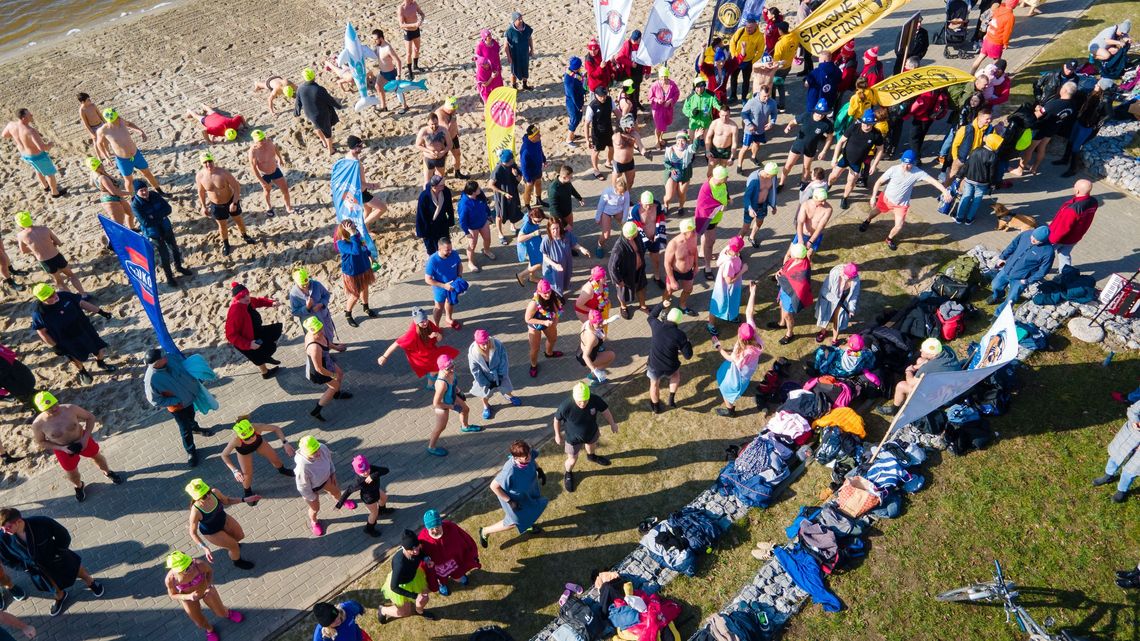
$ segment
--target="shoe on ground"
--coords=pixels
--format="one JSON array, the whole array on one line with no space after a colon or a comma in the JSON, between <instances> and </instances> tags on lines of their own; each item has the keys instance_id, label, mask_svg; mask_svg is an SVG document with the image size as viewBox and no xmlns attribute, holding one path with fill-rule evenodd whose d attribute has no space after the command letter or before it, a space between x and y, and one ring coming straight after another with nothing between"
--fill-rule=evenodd
<instances>
[{"instance_id":1,"label":"shoe on ground","mask_svg":"<svg viewBox=\"0 0 1140 641\"><path fill-rule=\"evenodd\" d=\"M228 613L226 618L235 623L241 623L244 619L244 615L238 611L231 608Z\"/></svg>"},{"instance_id":2,"label":"shoe on ground","mask_svg":"<svg viewBox=\"0 0 1140 641\"><path fill-rule=\"evenodd\" d=\"M91 585L87 587L97 599L103 596L105 591L103 585L98 581L93 581Z\"/></svg>"},{"instance_id":3,"label":"shoe on ground","mask_svg":"<svg viewBox=\"0 0 1140 641\"><path fill-rule=\"evenodd\" d=\"M384 516L389 515L395 513L396 509L385 505L378 507L378 515Z\"/></svg>"},{"instance_id":4,"label":"shoe on ground","mask_svg":"<svg viewBox=\"0 0 1140 641\"><path fill-rule=\"evenodd\" d=\"M575 484L574 477L572 472L565 472L563 482L563 486L566 491L571 493L575 491Z\"/></svg>"},{"instance_id":5,"label":"shoe on ground","mask_svg":"<svg viewBox=\"0 0 1140 641\"><path fill-rule=\"evenodd\" d=\"M607 466L611 465L611 461L609 458L599 454L587 454L587 460L601 466Z\"/></svg>"},{"instance_id":6,"label":"shoe on ground","mask_svg":"<svg viewBox=\"0 0 1140 641\"><path fill-rule=\"evenodd\" d=\"M662 410L659 402L649 401L649 403L652 413L656 415L661 414Z\"/></svg>"},{"instance_id":7,"label":"shoe on ground","mask_svg":"<svg viewBox=\"0 0 1140 641\"><path fill-rule=\"evenodd\" d=\"M1116 571L1117 578L1122 579L1128 579L1128 580L1140 578L1140 568L1136 568L1129 570L1120 570ZM15 586L13 586L13 596L15 596Z\"/></svg>"},{"instance_id":8,"label":"shoe on ground","mask_svg":"<svg viewBox=\"0 0 1140 641\"><path fill-rule=\"evenodd\" d=\"M482 416L483 420L490 420L493 415L493 410L489 407L485 407L482 412Z\"/></svg>"},{"instance_id":9,"label":"shoe on ground","mask_svg":"<svg viewBox=\"0 0 1140 641\"><path fill-rule=\"evenodd\" d=\"M24 589L17 585L13 585L8 591L14 601L23 601L27 598L27 594Z\"/></svg>"},{"instance_id":10,"label":"shoe on ground","mask_svg":"<svg viewBox=\"0 0 1140 641\"><path fill-rule=\"evenodd\" d=\"M466 426L461 426L460 431L463 433L476 433L484 431L483 427L476 425L470 425Z\"/></svg>"},{"instance_id":11,"label":"shoe on ground","mask_svg":"<svg viewBox=\"0 0 1140 641\"><path fill-rule=\"evenodd\" d=\"M517 407L522 405L522 401L520 397L514 396L509 397L509 401L511 405Z\"/></svg>"},{"instance_id":12,"label":"shoe on ground","mask_svg":"<svg viewBox=\"0 0 1140 641\"><path fill-rule=\"evenodd\" d=\"M67 590L63 590L64 594L62 598L54 600L49 613L51 617L55 617L59 615L63 612L67 596Z\"/></svg>"},{"instance_id":13,"label":"shoe on ground","mask_svg":"<svg viewBox=\"0 0 1140 641\"><path fill-rule=\"evenodd\" d=\"M279 367L275 366L267 369L265 373L261 374L262 378L267 380L271 378L277 374Z\"/></svg>"},{"instance_id":14,"label":"shoe on ground","mask_svg":"<svg viewBox=\"0 0 1140 641\"><path fill-rule=\"evenodd\" d=\"M363 527L363 531L368 535L375 538L381 536L381 532L376 526L375 524L368 523Z\"/></svg>"},{"instance_id":15,"label":"shoe on ground","mask_svg":"<svg viewBox=\"0 0 1140 641\"><path fill-rule=\"evenodd\" d=\"M208 631L206 634L206 641L220 641L220 637L216 631Z\"/></svg>"},{"instance_id":16,"label":"shoe on ground","mask_svg":"<svg viewBox=\"0 0 1140 641\"><path fill-rule=\"evenodd\" d=\"M229 242L225 241L222 246L222 256L227 257L232 253L232 248Z\"/></svg>"},{"instance_id":17,"label":"shoe on ground","mask_svg":"<svg viewBox=\"0 0 1140 641\"><path fill-rule=\"evenodd\" d=\"M94 380L92 376L88 371L84 369L77 374L77 378L80 384L84 385L88 385L92 384Z\"/></svg>"},{"instance_id":18,"label":"shoe on ground","mask_svg":"<svg viewBox=\"0 0 1140 641\"><path fill-rule=\"evenodd\" d=\"M488 540L485 535L482 527L480 527L477 533L478 539L481 547L485 549L488 548Z\"/></svg>"},{"instance_id":19,"label":"shoe on ground","mask_svg":"<svg viewBox=\"0 0 1140 641\"><path fill-rule=\"evenodd\" d=\"M786 345L791 343L795 339L795 335L785 335L778 340L779 345Z\"/></svg>"},{"instance_id":20,"label":"shoe on ground","mask_svg":"<svg viewBox=\"0 0 1140 641\"><path fill-rule=\"evenodd\" d=\"M529 374L531 378L533 378L537 377L538 370L538 366L531 366L529 369Z\"/></svg>"},{"instance_id":21,"label":"shoe on ground","mask_svg":"<svg viewBox=\"0 0 1140 641\"><path fill-rule=\"evenodd\" d=\"M719 407L714 411L718 416L725 417L733 417L735 414L735 410L731 408L723 407Z\"/></svg>"},{"instance_id":22,"label":"shoe on ground","mask_svg":"<svg viewBox=\"0 0 1140 641\"><path fill-rule=\"evenodd\" d=\"M891 251L895 251L899 248L897 242L890 238L887 238L885 242Z\"/></svg>"},{"instance_id":23,"label":"shoe on ground","mask_svg":"<svg viewBox=\"0 0 1140 641\"><path fill-rule=\"evenodd\" d=\"M1116 478L1112 475L1107 475L1107 474L1096 478L1091 482L1094 487L1105 485L1110 483Z\"/></svg>"},{"instance_id":24,"label":"shoe on ground","mask_svg":"<svg viewBox=\"0 0 1140 641\"><path fill-rule=\"evenodd\" d=\"M311 530L315 536L323 536L325 530L322 524L318 521L314 522L311 522Z\"/></svg>"},{"instance_id":25,"label":"shoe on ground","mask_svg":"<svg viewBox=\"0 0 1140 641\"><path fill-rule=\"evenodd\" d=\"M858 231L861 232L865 232L869 229L870 221L865 220L859 224Z\"/></svg>"},{"instance_id":26,"label":"shoe on ground","mask_svg":"<svg viewBox=\"0 0 1140 641\"><path fill-rule=\"evenodd\" d=\"M440 595L445 597L449 596L451 592L449 588L448 588L446 584L441 582L439 585L439 591L438 589Z\"/></svg>"},{"instance_id":27,"label":"shoe on ground","mask_svg":"<svg viewBox=\"0 0 1140 641\"><path fill-rule=\"evenodd\" d=\"M188 467L195 468L198 464L198 456L196 452L190 452L187 457L187 463Z\"/></svg>"},{"instance_id":28,"label":"shoe on ground","mask_svg":"<svg viewBox=\"0 0 1140 641\"><path fill-rule=\"evenodd\" d=\"M85 482L78 487L74 489L74 493L77 501L82 502L86 499L85 488Z\"/></svg>"},{"instance_id":29,"label":"shoe on ground","mask_svg":"<svg viewBox=\"0 0 1140 641\"><path fill-rule=\"evenodd\" d=\"M1125 502L1127 498L1127 492L1122 491L1118 491L1113 494L1112 498L1113 502L1120 504Z\"/></svg>"},{"instance_id":30,"label":"shoe on ground","mask_svg":"<svg viewBox=\"0 0 1140 641\"><path fill-rule=\"evenodd\" d=\"M116 485L120 485L125 482L125 478L120 474L116 472L112 471L106 474L106 476L112 483Z\"/></svg>"},{"instance_id":31,"label":"shoe on ground","mask_svg":"<svg viewBox=\"0 0 1140 641\"><path fill-rule=\"evenodd\" d=\"M348 325L355 328L359 328L359 323L354 319L350 313L345 314L346 321Z\"/></svg>"},{"instance_id":32,"label":"shoe on ground","mask_svg":"<svg viewBox=\"0 0 1140 641\"><path fill-rule=\"evenodd\" d=\"M446 448L438 447L433 448L429 446L426 450L428 454L433 456L440 457L444 457L448 455L448 451Z\"/></svg>"},{"instance_id":33,"label":"shoe on ground","mask_svg":"<svg viewBox=\"0 0 1140 641\"><path fill-rule=\"evenodd\" d=\"M841 197L840 203L840 207L843 211L844 210L848 209L850 204L848 198L846 197Z\"/></svg>"}]
</instances>

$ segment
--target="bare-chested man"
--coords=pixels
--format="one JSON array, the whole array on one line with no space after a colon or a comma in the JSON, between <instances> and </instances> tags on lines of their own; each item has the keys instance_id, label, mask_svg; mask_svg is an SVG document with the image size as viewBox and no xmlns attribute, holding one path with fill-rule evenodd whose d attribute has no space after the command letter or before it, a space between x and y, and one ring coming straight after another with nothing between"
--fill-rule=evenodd
<instances>
[{"instance_id":1,"label":"bare-chested man","mask_svg":"<svg viewBox=\"0 0 1140 641\"><path fill-rule=\"evenodd\" d=\"M372 49L376 55L378 74L374 80L374 87L381 101L381 111L388 111L386 91L384 87L390 81L397 80L399 71L403 64L391 44L386 41L383 31L375 28L372 32ZM401 105L400 113L406 113L409 109L403 92L395 93Z\"/></svg>"},{"instance_id":2,"label":"bare-chested man","mask_svg":"<svg viewBox=\"0 0 1140 641\"><path fill-rule=\"evenodd\" d=\"M369 190L378 189L382 186L363 179L367 174L364 168L362 158L365 148L363 141L357 136L351 135L346 138L346 146L348 150L347 157L357 161L360 165L362 200L364 208L364 224L369 226L387 211L387 205Z\"/></svg>"},{"instance_id":3,"label":"bare-chested man","mask_svg":"<svg viewBox=\"0 0 1140 641\"><path fill-rule=\"evenodd\" d=\"M612 136L613 168L611 181L614 185L619 176L624 176L628 190L632 190L636 173L636 168L634 157L635 150L647 157L646 150L636 129L634 116L626 115L620 119L618 129Z\"/></svg>"},{"instance_id":4,"label":"bare-chested man","mask_svg":"<svg viewBox=\"0 0 1140 641\"><path fill-rule=\"evenodd\" d=\"M680 221L680 233L670 240L665 248L664 265L666 280L664 300L670 301L674 293L680 291L679 307L688 316L697 316L697 312L686 305L692 290L695 272L698 264L698 240L695 223L691 217Z\"/></svg>"},{"instance_id":5,"label":"bare-chested man","mask_svg":"<svg viewBox=\"0 0 1140 641\"><path fill-rule=\"evenodd\" d=\"M203 152L199 155L202 166L197 173L195 179L199 201L203 215L214 219L218 227L222 243L222 256L228 256L231 252L231 247L229 242L228 221L233 218L245 243L250 245L254 242L247 234L240 205L241 185L229 171L216 166L213 154L209 152Z\"/></svg>"},{"instance_id":6,"label":"bare-chested man","mask_svg":"<svg viewBox=\"0 0 1140 641\"><path fill-rule=\"evenodd\" d=\"M33 168L44 191L50 193L52 197L58 197L66 194L68 190L58 187L57 170L48 153L53 144L44 140L40 133L33 125L34 117L27 108L19 108L16 113L17 119L8 123L0 136L13 140L23 160Z\"/></svg>"},{"instance_id":7,"label":"bare-chested man","mask_svg":"<svg viewBox=\"0 0 1140 641\"><path fill-rule=\"evenodd\" d=\"M254 130L251 134L253 143L248 153L248 158L252 172L259 181L263 189L265 202L267 208L266 217L274 217L275 213L271 199L272 188L275 186L282 192L286 214L293 214L288 185L281 168L284 163L279 147L261 130Z\"/></svg>"},{"instance_id":8,"label":"bare-chested man","mask_svg":"<svg viewBox=\"0 0 1140 641\"><path fill-rule=\"evenodd\" d=\"M398 18L400 25L404 32L404 38L406 45L406 52L407 66L406 75L409 80L414 79L414 72L422 71L418 64L421 42L421 27L426 16L415 0L404 0L398 8Z\"/></svg>"},{"instance_id":9,"label":"bare-chested man","mask_svg":"<svg viewBox=\"0 0 1140 641\"><path fill-rule=\"evenodd\" d=\"M296 85L290 81L278 75L271 75L264 81L256 81L254 84L254 92L268 91L268 95L267 102L270 114L276 116L275 102L278 97L283 97L287 104L294 99L296 92Z\"/></svg>"},{"instance_id":10,"label":"bare-chested man","mask_svg":"<svg viewBox=\"0 0 1140 641\"><path fill-rule=\"evenodd\" d=\"M105 142L101 146L97 140L97 131L105 122L99 108L87 93L81 92L76 95L79 102L79 121L89 133L97 158L104 161L111 159L111 152Z\"/></svg>"},{"instance_id":11,"label":"bare-chested man","mask_svg":"<svg viewBox=\"0 0 1140 641\"><path fill-rule=\"evenodd\" d=\"M752 79L752 84L753 90L758 92L761 87L767 87L770 96L773 92L774 80L776 73L781 67L781 63L773 60L772 55L764 54L761 59L753 64Z\"/></svg>"},{"instance_id":12,"label":"bare-chested man","mask_svg":"<svg viewBox=\"0 0 1140 641\"><path fill-rule=\"evenodd\" d=\"M730 118L730 110L727 106L720 109L718 118L712 121L705 135L705 139L707 166L707 177L711 177L713 169L718 166L728 167L737 152L739 125Z\"/></svg>"},{"instance_id":13,"label":"bare-chested man","mask_svg":"<svg viewBox=\"0 0 1140 641\"><path fill-rule=\"evenodd\" d=\"M68 290L68 281L77 293L85 300L90 297L75 274L70 268L67 260L58 249L62 241L46 226L34 224L31 214L25 210L15 215L16 224L21 229L17 234L17 240L21 253L32 254L39 263L44 272L52 277L58 288Z\"/></svg>"},{"instance_id":14,"label":"bare-chested man","mask_svg":"<svg viewBox=\"0 0 1140 641\"><path fill-rule=\"evenodd\" d=\"M451 153L454 160L454 174L456 178L467 180L469 176L461 172L461 155L459 133L459 127L457 119L457 111L458 99L453 96L446 99L443 105L434 111L441 127L446 129L451 142Z\"/></svg>"},{"instance_id":15,"label":"bare-chested man","mask_svg":"<svg viewBox=\"0 0 1140 641\"><path fill-rule=\"evenodd\" d=\"M133 177L136 170L143 174L154 190L161 195L166 195L160 188L158 180L150 170L147 162L131 136L130 130L136 131L144 143L148 140L145 132L135 124L121 117L115 108L106 108L102 114L106 123L98 129L96 145L107 143L114 155L117 167L124 180L124 188L129 188L133 181Z\"/></svg>"},{"instance_id":16,"label":"bare-chested man","mask_svg":"<svg viewBox=\"0 0 1140 641\"><path fill-rule=\"evenodd\" d=\"M33 401L39 413L32 423L33 441L43 450L52 452L74 487L76 499L81 502L85 500L85 484L77 470L81 458L90 458L113 484L122 484L126 479L110 469L93 436L96 420L94 415L78 405L60 404L51 392L39 391Z\"/></svg>"},{"instance_id":17,"label":"bare-chested man","mask_svg":"<svg viewBox=\"0 0 1140 641\"><path fill-rule=\"evenodd\" d=\"M120 188L116 181L109 175L103 165L103 161L95 157L88 157L84 162L89 171L91 184L99 191L99 202L105 214L119 224L132 229L138 228L128 206L130 194ZM104 243L110 242L103 236Z\"/></svg>"},{"instance_id":18,"label":"bare-chested man","mask_svg":"<svg viewBox=\"0 0 1140 641\"><path fill-rule=\"evenodd\" d=\"M753 171L747 179L743 198L744 202L743 221L739 235L748 239L754 248L758 249L760 245L756 235L767 215L771 214L776 212L776 177L780 172L780 167L778 163L769 160L762 168Z\"/></svg>"},{"instance_id":19,"label":"bare-chested man","mask_svg":"<svg viewBox=\"0 0 1140 641\"><path fill-rule=\"evenodd\" d=\"M433 173L446 178L444 167L453 142L447 129L440 124L439 117L434 113L430 113L428 119L428 123L419 129L414 146L422 152L425 166L423 182L426 186Z\"/></svg>"},{"instance_id":20,"label":"bare-chested man","mask_svg":"<svg viewBox=\"0 0 1140 641\"><path fill-rule=\"evenodd\" d=\"M799 243L807 246L809 258L817 251L821 243L823 232L833 214L833 208L827 200L828 196L828 190L822 186L814 189L809 199L803 203L798 214L796 224L796 234L792 241L793 244Z\"/></svg>"}]
</instances>

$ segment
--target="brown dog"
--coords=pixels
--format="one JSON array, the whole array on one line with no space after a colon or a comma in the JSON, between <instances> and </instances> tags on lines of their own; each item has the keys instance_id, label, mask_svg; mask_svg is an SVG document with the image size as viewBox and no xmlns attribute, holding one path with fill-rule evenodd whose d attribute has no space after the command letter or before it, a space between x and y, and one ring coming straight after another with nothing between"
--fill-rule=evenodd
<instances>
[{"instance_id":1,"label":"brown dog","mask_svg":"<svg viewBox=\"0 0 1140 641\"><path fill-rule=\"evenodd\" d=\"M1007 207L999 203L992 204L993 213L997 219L997 230L1024 231L1034 230L1037 226L1035 219L1031 216L1023 214L1011 214Z\"/></svg>"}]
</instances>

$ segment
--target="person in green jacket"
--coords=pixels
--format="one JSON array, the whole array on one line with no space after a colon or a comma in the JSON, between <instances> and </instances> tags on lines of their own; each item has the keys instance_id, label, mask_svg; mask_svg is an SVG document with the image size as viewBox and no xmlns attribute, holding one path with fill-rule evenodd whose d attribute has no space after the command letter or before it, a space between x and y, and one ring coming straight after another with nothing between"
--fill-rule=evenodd
<instances>
[{"instance_id":1,"label":"person in green jacket","mask_svg":"<svg viewBox=\"0 0 1140 641\"><path fill-rule=\"evenodd\" d=\"M689 120L689 131L691 139L699 142L704 140L704 131L710 126L714 116L714 111L720 108L715 96L707 91L705 78L698 76L693 81L693 91L683 104L682 112Z\"/></svg>"}]
</instances>

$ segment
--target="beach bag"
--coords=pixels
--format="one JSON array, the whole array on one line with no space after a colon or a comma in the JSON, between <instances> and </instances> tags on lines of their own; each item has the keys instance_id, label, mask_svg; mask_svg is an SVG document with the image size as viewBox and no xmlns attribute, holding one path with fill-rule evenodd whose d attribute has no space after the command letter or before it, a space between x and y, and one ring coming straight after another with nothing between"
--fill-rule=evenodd
<instances>
[{"instance_id":1,"label":"beach bag","mask_svg":"<svg viewBox=\"0 0 1140 641\"><path fill-rule=\"evenodd\" d=\"M941 326L941 336L942 340L949 341L961 336L964 332L964 307L959 303L950 300L942 304L936 312L936 316Z\"/></svg>"},{"instance_id":2,"label":"beach bag","mask_svg":"<svg viewBox=\"0 0 1140 641\"><path fill-rule=\"evenodd\" d=\"M838 507L845 514L852 517L859 517L878 506L880 501L873 486L867 479L856 476L845 480L838 493Z\"/></svg>"},{"instance_id":3,"label":"beach bag","mask_svg":"<svg viewBox=\"0 0 1140 641\"><path fill-rule=\"evenodd\" d=\"M559 612L559 618L563 623L555 630L554 637L560 641L590 641L600 638L606 627L608 619L602 615L591 603L583 600L571 594L562 605ZM561 629L563 637L558 637Z\"/></svg>"},{"instance_id":4,"label":"beach bag","mask_svg":"<svg viewBox=\"0 0 1140 641\"><path fill-rule=\"evenodd\" d=\"M954 301L960 302L968 299L971 288L969 284L955 279L943 274L939 274L935 278L930 287L930 291L937 295L948 299Z\"/></svg>"},{"instance_id":5,"label":"beach bag","mask_svg":"<svg viewBox=\"0 0 1140 641\"><path fill-rule=\"evenodd\" d=\"M956 281L970 285L976 285L981 283L980 268L978 260L972 256L966 254L962 254L945 265L941 271L941 273Z\"/></svg>"},{"instance_id":6,"label":"beach bag","mask_svg":"<svg viewBox=\"0 0 1140 641\"><path fill-rule=\"evenodd\" d=\"M498 626L485 626L476 630L468 637L468 641L514 641L512 637L504 630Z\"/></svg>"}]
</instances>

